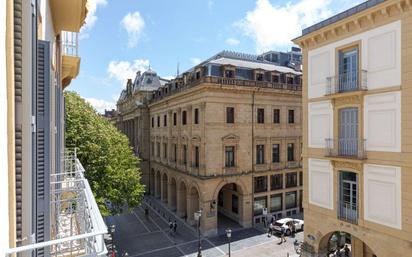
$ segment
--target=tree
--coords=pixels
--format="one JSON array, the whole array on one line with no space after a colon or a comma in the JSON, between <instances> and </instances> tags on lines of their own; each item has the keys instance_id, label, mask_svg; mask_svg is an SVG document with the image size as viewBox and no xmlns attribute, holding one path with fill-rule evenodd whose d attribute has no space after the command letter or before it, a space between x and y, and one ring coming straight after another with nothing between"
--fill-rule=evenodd
<instances>
[{"instance_id":1,"label":"tree","mask_svg":"<svg viewBox=\"0 0 412 257\"><path fill-rule=\"evenodd\" d=\"M131 208L138 206L142 198L144 191L144 187L140 182L140 169L138 168L139 160L134 154L128 143L128 138L120 132L108 121L99 115L94 108L83 99L76 92L65 91L66 105L66 127L65 138L67 147L76 147L78 157L85 169L85 176L89 182L101 212L104 215L112 215L120 212L125 205ZM105 203L108 199L112 204L112 208L109 208Z\"/></svg>"}]
</instances>

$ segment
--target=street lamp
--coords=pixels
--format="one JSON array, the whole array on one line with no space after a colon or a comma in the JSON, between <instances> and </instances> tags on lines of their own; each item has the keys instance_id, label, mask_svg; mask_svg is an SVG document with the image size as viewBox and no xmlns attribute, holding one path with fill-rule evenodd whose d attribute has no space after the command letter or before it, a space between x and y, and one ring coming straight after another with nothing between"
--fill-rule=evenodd
<instances>
[{"instance_id":1,"label":"street lamp","mask_svg":"<svg viewBox=\"0 0 412 257\"><path fill-rule=\"evenodd\" d=\"M110 233L112 238L112 256L115 256L115 246L114 241L115 243L114 239L115 229L115 225L111 225L109 228Z\"/></svg>"},{"instance_id":2,"label":"street lamp","mask_svg":"<svg viewBox=\"0 0 412 257\"><path fill-rule=\"evenodd\" d=\"M202 214L202 210L200 210L194 213L194 218L196 222L197 220L198 234L198 253L197 257L201 257L202 256L201 249L201 245L200 228L200 219Z\"/></svg>"},{"instance_id":3,"label":"street lamp","mask_svg":"<svg viewBox=\"0 0 412 257\"><path fill-rule=\"evenodd\" d=\"M229 257L231 256L230 244L231 242L231 235L232 231L229 227L227 230L226 228L226 233L228 240L228 253Z\"/></svg>"}]
</instances>

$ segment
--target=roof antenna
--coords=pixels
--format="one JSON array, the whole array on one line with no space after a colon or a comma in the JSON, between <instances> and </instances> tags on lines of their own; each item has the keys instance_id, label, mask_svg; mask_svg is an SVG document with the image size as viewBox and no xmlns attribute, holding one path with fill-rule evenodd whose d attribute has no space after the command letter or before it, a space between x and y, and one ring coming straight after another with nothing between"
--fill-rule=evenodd
<instances>
[{"instance_id":1,"label":"roof antenna","mask_svg":"<svg viewBox=\"0 0 412 257\"><path fill-rule=\"evenodd\" d=\"M180 76L179 75L179 62L177 62L177 73L176 77Z\"/></svg>"}]
</instances>

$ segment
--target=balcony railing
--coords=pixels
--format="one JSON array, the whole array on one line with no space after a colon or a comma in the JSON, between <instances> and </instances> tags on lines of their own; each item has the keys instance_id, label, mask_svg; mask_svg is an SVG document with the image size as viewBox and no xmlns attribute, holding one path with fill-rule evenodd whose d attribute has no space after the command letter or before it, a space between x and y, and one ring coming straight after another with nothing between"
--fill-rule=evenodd
<instances>
[{"instance_id":1,"label":"balcony railing","mask_svg":"<svg viewBox=\"0 0 412 257\"><path fill-rule=\"evenodd\" d=\"M354 223L352 224L357 224L358 220L358 207L356 204L344 202L339 202L341 203L338 203L339 210L338 211L338 218L347 222Z\"/></svg>"},{"instance_id":2,"label":"balcony railing","mask_svg":"<svg viewBox=\"0 0 412 257\"><path fill-rule=\"evenodd\" d=\"M61 36L62 55L72 56L77 57L79 56L78 51L78 33L74 32L62 31Z\"/></svg>"},{"instance_id":3,"label":"balcony railing","mask_svg":"<svg viewBox=\"0 0 412 257\"><path fill-rule=\"evenodd\" d=\"M326 139L326 150L325 155L328 157L341 157L345 158L366 159L367 157L365 147L366 143L366 139L358 139Z\"/></svg>"},{"instance_id":4,"label":"balcony railing","mask_svg":"<svg viewBox=\"0 0 412 257\"><path fill-rule=\"evenodd\" d=\"M11 256L12 254L25 252L31 253L37 249L45 248L51 255L58 256L103 256L107 254L107 250L104 241L104 234L107 234L107 229L99 210L87 179L84 176L84 168L77 158L76 151L69 151L67 150L64 155L64 171L56 174L51 174L51 190L50 194L51 214L51 240L43 242L34 243L6 250L6 256Z\"/></svg>"},{"instance_id":5,"label":"balcony railing","mask_svg":"<svg viewBox=\"0 0 412 257\"><path fill-rule=\"evenodd\" d=\"M361 71L354 71L340 74L336 76L328 77L327 79L327 83L325 95L328 95L340 93L355 91L367 90L367 73L366 69Z\"/></svg>"}]
</instances>

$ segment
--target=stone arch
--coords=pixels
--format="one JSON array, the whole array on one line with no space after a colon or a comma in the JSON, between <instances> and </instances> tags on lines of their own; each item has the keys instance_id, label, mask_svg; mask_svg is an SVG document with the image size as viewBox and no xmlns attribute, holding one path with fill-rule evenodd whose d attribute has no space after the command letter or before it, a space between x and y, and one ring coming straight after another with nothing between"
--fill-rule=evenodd
<instances>
[{"instance_id":1,"label":"stone arch","mask_svg":"<svg viewBox=\"0 0 412 257\"><path fill-rule=\"evenodd\" d=\"M163 202L167 202L168 198L168 176L166 172L162 174L161 181L161 199Z\"/></svg>"},{"instance_id":2,"label":"stone arch","mask_svg":"<svg viewBox=\"0 0 412 257\"><path fill-rule=\"evenodd\" d=\"M150 183L149 181L149 192L151 195L155 195L155 170L152 168L151 168L149 176L150 176L149 179Z\"/></svg>"},{"instance_id":3,"label":"stone arch","mask_svg":"<svg viewBox=\"0 0 412 257\"><path fill-rule=\"evenodd\" d=\"M332 250L335 249L337 245L343 246L347 241L342 235L345 235L350 238L351 250L352 254L351 256L356 257L360 256L371 257L374 255L377 256L383 256L383 252L382 254L375 251L380 248L374 245L374 241L367 238L363 238L362 240L357 237L352 233L343 228L339 231L331 231L327 233L321 238L320 238L319 242L316 246L319 253L324 253L326 254ZM342 236L337 236L337 240L336 243L331 240L334 235L340 235Z\"/></svg>"},{"instance_id":4,"label":"stone arch","mask_svg":"<svg viewBox=\"0 0 412 257\"><path fill-rule=\"evenodd\" d=\"M161 174L159 170L157 170L155 178L155 196L158 198L160 198L161 194Z\"/></svg>"},{"instance_id":5,"label":"stone arch","mask_svg":"<svg viewBox=\"0 0 412 257\"><path fill-rule=\"evenodd\" d=\"M168 193L169 198L168 200L169 208L173 211L175 211L177 207L177 181L175 177L171 177L170 179L170 183L169 187L170 189Z\"/></svg>"},{"instance_id":6,"label":"stone arch","mask_svg":"<svg viewBox=\"0 0 412 257\"><path fill-rule=\"evenodd\" d=\"M186 219L187 217L187 188L186 183L182 178L178 183L177 203L177 214L178 216Z\"/></svg>"},{"instance_id":7,"label":"stone arch","mask_svg":"<svg viewBox=\"0 0 412 257\"><path fill-rule=\"evenodd\" d=\"M195 222L194 217L194 213L200 210L201 206L201 202L200 201L201 197L200 196L200 192L198 186L194 184L192 184L188 193L187 206L187 212L188 218L187 220L190 225L193 225Z\"/></svg>"}]
</instances>

